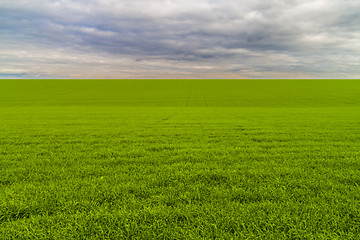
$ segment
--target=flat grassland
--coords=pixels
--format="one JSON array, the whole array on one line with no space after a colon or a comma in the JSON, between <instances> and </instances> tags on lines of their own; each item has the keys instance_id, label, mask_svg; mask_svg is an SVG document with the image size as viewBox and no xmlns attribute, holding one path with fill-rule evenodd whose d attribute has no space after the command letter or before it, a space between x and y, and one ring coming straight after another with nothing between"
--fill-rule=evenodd
<instances>
[{"instance_id":1,"label":"flat grassland","mask_svg":"<svg viewBox=\"0 0 360 240\"><path fill-rule=\"evenodd\" d=\"M2 80L0 84L0 239L357 239L360 234L360 80L349 80Z\"/></svg>"}]
</instances>

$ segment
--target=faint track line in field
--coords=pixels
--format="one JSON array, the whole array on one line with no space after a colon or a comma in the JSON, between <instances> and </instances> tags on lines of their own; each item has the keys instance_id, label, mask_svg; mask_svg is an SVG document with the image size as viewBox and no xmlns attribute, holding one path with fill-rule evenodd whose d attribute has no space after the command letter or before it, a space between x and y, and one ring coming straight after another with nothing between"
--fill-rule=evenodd
<instances>
[{"instance_id":1,"label":"faint track line in field","mask_svg":"<svg viewBox=\"0 0 360 240\"><path fill-rule=\"evenodd\" d=\"M190 98L192 94L192 86L190 82L188 84L189 90L186 101L185 106L186 107L190 106L189 105Z\"/></svg>"},{"instance_id":2,"label":"faint track line in field","mask_svg":"<svg viewBox=\"0 0 360 240\"><path fill-rule=\"evenodd\" d=\"M203 95L203 99L206 107L210 107L209 106L206 96L205 98L205 95Z\"/></svg>"},{"instance_id":3,"label":"faint track line in field","mask_svg":"<svg viewBox=\"0 0 360 240\"><path fill-rule=\"evenodd\" d=\"M233 106L238 106L238 104L236 104L226 96L225 95L225 99Z\"/></svg>"},{"instance_id":4,"label":"faint track line in field","mask_svg":"<svg viewBox=\"0 0 360 240\"><path fill-rule=\"evenodd\" d=\"M186 100L185 107L188 107L189 103L190 95L188 95Z\"/></svg>"}]
</instances>

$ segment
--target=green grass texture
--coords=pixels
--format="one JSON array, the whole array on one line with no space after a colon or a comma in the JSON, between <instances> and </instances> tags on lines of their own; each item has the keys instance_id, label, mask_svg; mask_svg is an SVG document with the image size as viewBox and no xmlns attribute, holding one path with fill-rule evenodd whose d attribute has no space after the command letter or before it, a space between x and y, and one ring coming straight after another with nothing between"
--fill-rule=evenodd
<instances>
[{"instance_id":1,"label":"green grass texture","mask_svg":"<svg viewBox=\"0 0 360 240\"><path fill-rule=\"evenodd\" d=\"M0 80L0 239L359 239L360 233L360 80Z\"/></svg>"}]
</instances>

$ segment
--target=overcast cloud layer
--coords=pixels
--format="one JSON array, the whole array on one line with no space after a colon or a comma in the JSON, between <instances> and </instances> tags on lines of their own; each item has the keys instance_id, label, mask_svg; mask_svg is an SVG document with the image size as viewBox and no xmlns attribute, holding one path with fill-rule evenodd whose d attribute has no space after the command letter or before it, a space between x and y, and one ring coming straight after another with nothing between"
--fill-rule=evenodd
<instances>
[{"instance_id":1,"label":"overcast cloud layer","mask_svg":"<svg viewBox=\"0 0 360 240\"><path fill-rule=\"evenodd\" d=\"M355 0L187 0L17 0L0 0L0 78L360 78L360 0Z\"/></svg>"}]
</instances>

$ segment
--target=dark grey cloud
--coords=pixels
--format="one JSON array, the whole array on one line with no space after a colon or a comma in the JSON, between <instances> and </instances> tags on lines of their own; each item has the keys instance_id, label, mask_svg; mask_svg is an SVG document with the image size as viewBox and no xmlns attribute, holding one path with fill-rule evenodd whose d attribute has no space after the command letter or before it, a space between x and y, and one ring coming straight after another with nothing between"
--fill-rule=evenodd
<instances>
[{"instance_id":1,"label":"dark grey cloud","mask_svg":"<svg viewBox=\"0 0 360 240\"><path fill-rule=\"evenodd\" d=\"M229 1L211 0L89 0L0 0L0 78L17 77L95 78L99 77L130 78L165 78L169 77L232 78L358 78L360 73L360 24L360 1L344 0L275 0L263 1L257 0Z\"/></svg>"}]
</instances>

